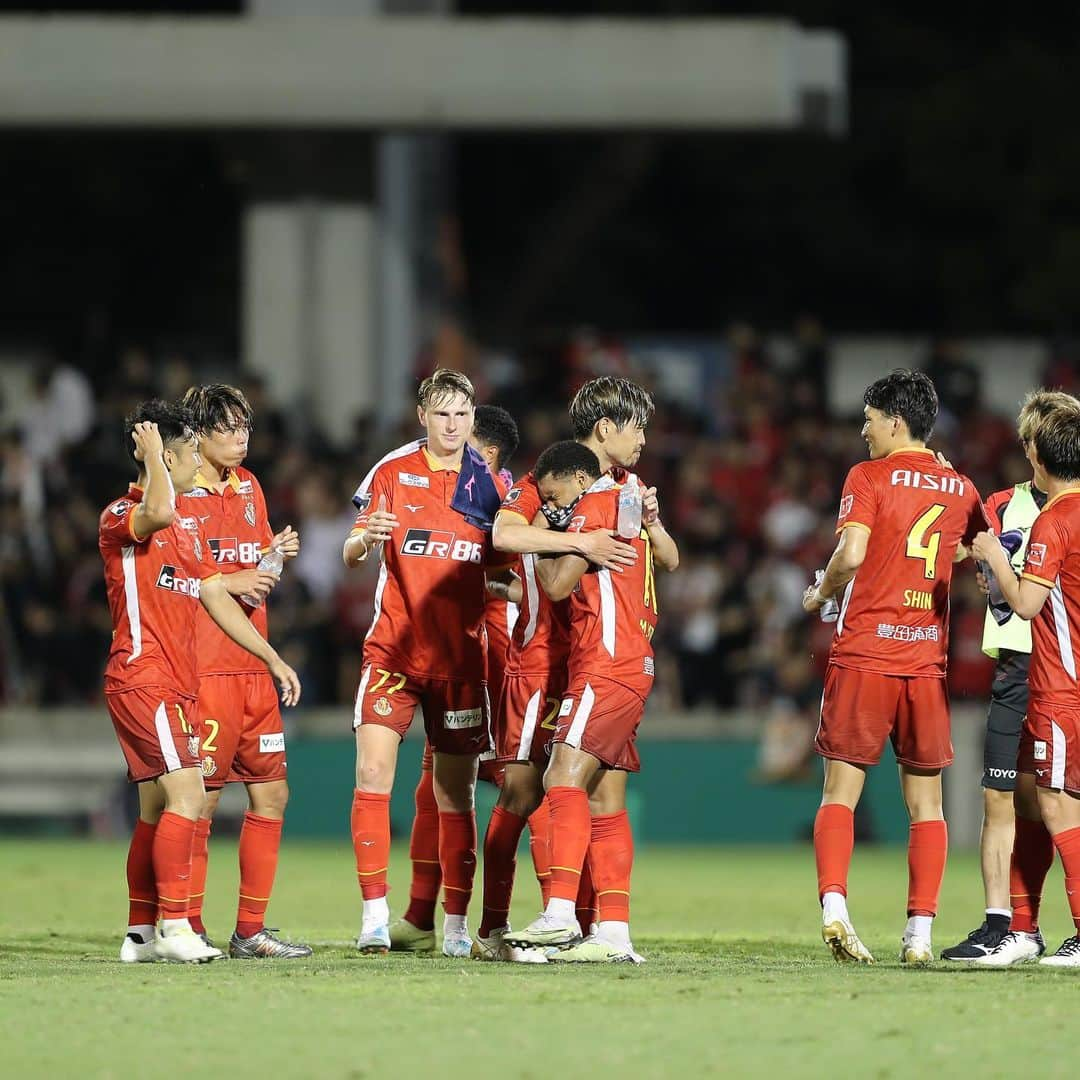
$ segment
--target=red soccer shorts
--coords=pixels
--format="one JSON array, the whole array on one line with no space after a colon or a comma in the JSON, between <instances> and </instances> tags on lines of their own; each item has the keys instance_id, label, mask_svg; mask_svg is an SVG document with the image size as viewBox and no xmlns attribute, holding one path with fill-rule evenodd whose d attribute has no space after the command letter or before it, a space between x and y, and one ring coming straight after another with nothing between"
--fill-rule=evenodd
<instances>
[{"instance_id":1,"label":"red soccer shorts","mask_svg":"<svg viewBox=\"0 0 1080 1080\"><path fill-rule=\"evenodd\" d=\"M134 783L150 780L169 772L199 766L199 732L194 703L171 692L149 687L141 687L105 694L106 703L128 767L128 780Z\"/></svg>"},{"instance_id":2,"label":"red soccer shorts","mask_svg":"<svg viewBox=\"0 0 1080 1080\"><path fill-rule=\"evenodd\" d=\"M891 740L898 763L918 768L937 769L950 765L953 759L948 698L944 678L892 676L839 667L830 663L826 671L819 726L815 739L815 749L821 756L860 765L877 765L887 738Z\"/></svg>"},{"instance_id":3,"label":"red soccer shorts","mask_svg":"<svg viewBox=\"0 0 1080 1080\"><path fill-rule=\"evenodd\" d=\"M479 755L491 749L490 712L485 684L473 685L438 679L419 678L365 664L355 700L353 728L368 724L391 728L403 739L411 723L417 707L422 708L426 735L433 749L438 752L459 755Z\"/></svg>"},{"instance_id":4,"label":"red soccer shorts","mask_svg":"<svg viewBox=\"0 0 1080 1080\"><path fill-rule=\"evenodd\" d=\"M494 751L488 751L480 757L478 764L478 774L477 779L501 788L504 782L505 768L494 758ZM422 771L433 771L433 754L430 742L426 741L422 757L421 767Z\"/></svg>"},{"instance_id":5,"label":"red soccer shorts","mask_svg":"<svg viewBox=\"0 0 1080 1080\"><path fill-rule=\"evenodd\" d=\"M1022 729L1017 770L1035 775L1037 786L1080 794L1080 709L1032 699Z\"/></svg>"},{"instance_id":6,"label":"red soccer shorts","mask_svg":"<svg viewBox=\"0 0 1080 1080\"><path fill-rule=\"evenodd\" d=\"M545 769L549 758L560 706L565 687L565 673L505 675L496 713L496 736L497 758L500 763L531 762Z\"/></svg>"},{"instance_id":7,"label":"red soccer shorts","mask_svg":"<svg viewBox=\"0 0 1080 1080\"><path fill-rule=\"evenodd\" d=\"M579 749L595 757L606 767L631 772L639 772L640 762L635 743L636 733L644 712L645 700L616 681L590 675L580 675L572 679L561 703L552 742L565 744Z\"/></svg>"},{"instance_id":8,"label":"red soccer shorts","mask_svg":"<svg viewBox=\"0 0 1080 1080\"><path fill-rule=\"evenodd\" d=\"M201 724L202 739L201 748L204 783L208 790L218 790L227 782L259 783L286 779L285 736L276 687L268 672L202 676L196 713Z\"/></svg>"}]
</instances>

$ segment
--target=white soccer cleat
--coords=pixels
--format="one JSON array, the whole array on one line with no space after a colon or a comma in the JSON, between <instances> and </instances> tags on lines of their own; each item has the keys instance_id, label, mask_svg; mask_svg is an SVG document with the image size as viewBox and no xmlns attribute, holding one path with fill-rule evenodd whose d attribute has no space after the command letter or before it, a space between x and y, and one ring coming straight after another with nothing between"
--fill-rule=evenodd
<instances>
[{"instance_id":1,"label":"white soccer cleat","mask_svg":"<svg viewBox=\"0 0 1080 1080\"><path fill-rule=\"evenodd\" d=\"M224 954L221 950L207 945L189 926L184 926L160 931L153 944L155 955L158 960L173 963L206 963L223 958Z\"/></svg>"},{"instance_id":2,"label":"white soccer cleat","mask_svg":"<svg viewBox=\"0 0 1080 1080\"><path fill-rule=\"evenodd\" d=\"M391 947L391 940L388 924L381 924L366 932L362 931L356 942L357 951L362 955L382 955L388 953Z\"/></svg>"},{"instance_id":3,"label":"white soccer cleat","mask_svg":"<svg viewBox=\"0 0 1080 1080\"><path fill-rule=\"evenodd\" d=\"M503 939L510 945L521 948L557 949L566 948L579 943L582 939L580 927L575 916L570 916L565 922L544 912L522 931L507 931Z\"/></svg>"},{"instance_id":4,"label":"white soccer cleat","mask_svg":"<svg viewBox=\"0 0 1080 1080\"><path fill-rule=\"evenodd\" d=\"M547 962L547 958L542 950L511 945L505 941L505 936L510 927L495 929L487 939L478 935L472 945L471 952L472 959L481 961L538 964Z\"/></svg>"},{"instance_id":5,"label":"white soccer cleat","mask_svg":"<svg viewBox=\"0 0 1080 1080\"><path fill-rule=\"evenodd\" d=\"M447 934L445 931L442 946L442 954L447 957L454 958L468 958L472 955L473 941L465 929Z\"/></svg>"},{"instance_id":6,"label":"white soccer cleat","mask_svg":"<svg viewBox=\"0 0 1080 1080\"><path fill-rule=\"evenodd\" d=\"M870 952L858 937L850 921L842 918L837 918L825 923L822 927L822 939L830 949L835 960L840 963L851 963L874 964L875 960Z\"/></svg>"},{"instance_id":7,"label":"white soccer cleat","mask_svg":"<svg viewBox=\"0 0 1080 1080\"><path fill-rule=\"evenodd\" d=\"M1039 961L1040 966L1044 966L1061 968L1066 967L1080 967L1080 935L1066 939L1054 954L1042 957Z\"/></svg>"},{"instance_id":8,"label":"white soccer cleat","mask_svg":"<svg viewBox=\"0 0 1080 1080\"><path fill-rule=\"evenodd\" d=\"M934 956L930 941L918 935L904 935L899 956L900 963L910 966L919 967L928 966L934 962Z\"/></svg>"},{"instance_id":9,"label":"white soccer cleat","mask_svg":"<svg viewBox=\"0 0 1080 1080\"><path fill-rule=\"evenodd\" d=\"M122 943L119 955L120 961L124 963L153 963L158 959L155 953L153 935L149 941L144 941L133 933L127 933Z\"/></svg>"},{"instance_id":10,"label":"white soccer cleat","mask_svg":"<svg viewBox=\"0 0 1080 1080\"><path fill-rule=\"evenodd\" d=\"M390 924L389 929L390 950L406 952L433 952L436 947L436 936L434 930L423 930L417 927L405 918L401 917Z\"/></svg>"},{"instance_id":11,"label":"white soccer cleat","mask_svg":"<svg viewBox=\"0 0 1080 1080\"><path fill-rule=\"evenodd\" d=\"M627 963L639 965L645 962L644 957L636 953L630 945L610 943L595 935L591 936L570 948L555 952L550 958L550 962L563 963Z\"/></svg>"},{"instance_id":12,"label":"white soccer cleat","mask_svg":"<svg viewBox=\"0 0 1080 1080\"><path fill-rule=\"evenodd\" d=\"M1041 934L1037 930L1034 934L1020 931L1010 931L1001 941L997 947L984 956L978 957L972 962L973 966L997 969L1004 968L1036 959L1045 952L1045 945Z\"/></svg>"}]
</instances>

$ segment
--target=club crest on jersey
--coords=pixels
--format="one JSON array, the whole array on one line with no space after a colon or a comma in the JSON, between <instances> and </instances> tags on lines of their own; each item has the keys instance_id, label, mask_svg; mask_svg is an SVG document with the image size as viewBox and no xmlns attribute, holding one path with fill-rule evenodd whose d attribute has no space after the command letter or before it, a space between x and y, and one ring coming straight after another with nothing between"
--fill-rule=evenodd
<instances>
[{"instance_id":1,"label":"club crest on jersey","mask_svg":"<svg viewBox=\"0 0 1080 1080\"><path fill-rule=\"evenodd\" d=\"M1027 560L1030 565L1042 568L1046 554L1046 545L1042 543L1031 543L1027 550Z\"/></svg>"},{"instance_id":2,"label":"club crest on jersey","mask_svg":"<svg viewBox=\"0 0 1080 1080\"><path fill-rule=\"evenodd\" d=\"M480 543L465 539L457 540L455 532L418 529L408 529L401 545L401 555L440 559L449 559L462 562L481 563L483 549Z\"/></svg>"},{"instance_id":3,"label":"club crest on jersey","mask_svg":"<svg viewBox=\"0 0 1080 1080\"><path fill-rule=\"evenodd\" d=\"M248 499L245 504L244 515L245 520L251 528L254 528L256 524L256 512L254 502Z\"/></svg>"},{"instance_id":4,"label":"club crest on jersey","mask_svg":"<svg viewBox=\"0 0 1080 1080\"><path fill-rule=\"evenodd\" d=\"M404 486L418 488L430 488L430 481L428 477L409 473L399 472L398 477L399 482Z\"/></svg>"},{"instance_id":5,"label":"club crest on jersey","mask_svg":"<svg viewBox=\"0 0 1080 1080\"><path fill-rule=\"evenodd\" d=\"M373 709L379 716L386 717L390 715L392 711L392 705L388 698L384 696L377 699L373 705Z\"/></svg>"},{"instance_id":6,"label":"club crest on jersey","mask_svg":"<svg viewBox=\"0 0 1080 1080\"><path fill-rule=\"evenodd\" d=\"M201 583L199 579L182 576L178 576L176 568L165 563L160 569L158 578L155 584L159 588L184 595L189 595L197 599L200 595L200 589Z\"/></svg>"},{"instance_id":7,"label":"club crest on jersey","mask_svg":"<svg viewBox=\"0 0 1080 1080\"><path fill-rule=\"evenodd\" d=\"M209 778L215 775L218 770L215 760L212 756L208 755L202 758L202 771L204 778Z\"/></svg>"}]
</instances>

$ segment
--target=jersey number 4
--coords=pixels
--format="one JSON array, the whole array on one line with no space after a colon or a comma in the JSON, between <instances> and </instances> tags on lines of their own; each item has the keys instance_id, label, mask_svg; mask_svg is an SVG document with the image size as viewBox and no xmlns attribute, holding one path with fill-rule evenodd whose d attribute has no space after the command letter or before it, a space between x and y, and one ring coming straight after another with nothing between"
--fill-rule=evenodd
<instances>
[{"instance_id":1,"label":"jersey number 4","mask_svg":"<svg viewBox=\"0 0 1080 1080\"><path fill-rule=\"evenodd\" d=\"M925 579L935 579L937 557L939 552L941 535L940 531L933 532L929 531L947 508L942 504L935 504L925 511L914 523L907 537L906 557L923 561Z\"/></svg>"}]
</instances>

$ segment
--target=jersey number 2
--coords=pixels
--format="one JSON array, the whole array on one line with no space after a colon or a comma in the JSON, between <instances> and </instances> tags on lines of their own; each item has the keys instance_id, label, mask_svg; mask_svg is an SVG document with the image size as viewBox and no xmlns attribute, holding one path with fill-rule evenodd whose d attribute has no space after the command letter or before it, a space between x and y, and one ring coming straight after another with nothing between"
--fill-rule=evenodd
<instances>
[{"instance_id":1,"label":"jersey number 2","mask_svg":"<svg viewBox=\"0 0 1080 1080\"><path fill-rule=\"evenodd\" d=\"M939 531L927 534L946 508L944 504L934 504L916 520L907 537L906 556L923 561L925 578L935 579L936 562L940 546L941 532Z\"/></svg>"}]
</instances>

